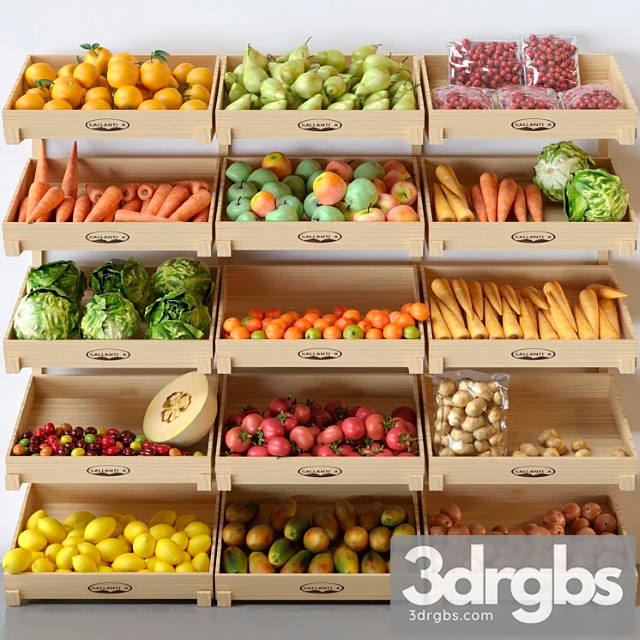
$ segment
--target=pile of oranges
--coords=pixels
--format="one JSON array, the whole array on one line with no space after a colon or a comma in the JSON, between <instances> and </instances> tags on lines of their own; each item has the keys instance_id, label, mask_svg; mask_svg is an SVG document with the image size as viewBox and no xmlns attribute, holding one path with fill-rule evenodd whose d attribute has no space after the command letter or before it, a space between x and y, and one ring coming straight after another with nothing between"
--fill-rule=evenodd
<instances>
[{"instance_id":1,"label":"pile of oranges","mask_svg":"<svg viewBox=\"0 0 640 640\"><path fill-rule=\"evenodd\" d=\"M69 110L73 109L96 110L125 109L178 110L207 110L214 78L212 70L206 67L197 67L188 62L179 63L172 69L166 61L168 53L160 50L152 52L148 59L140 61L130 53L113 53L96 43L92 45L80 45L88 52L75 64L68 64L55 71L48 62L35 62L25 70L24 79L27 90L14 102L14 110Z\"/></svg>"},{"instance_id":2,"label":"pile of oranges","mask_svg":"<svg viewBox=\"0 0 640 640\"><path fill-rule=\"evenodd\" d=\"M363 317L358 310L337 306L329 313L324 314L318 309L309 309L302 315L294 311L283 312L277 308L263 310L258 308L250 309L243 318L233 317L226 318L223 323L224 337L234 339L420 339L420 330L416 323L426 321L429 316L428 306L421 302L408 302L402 306L400 310L381 309L371 309Z\"/></svg>"}]
</instances>

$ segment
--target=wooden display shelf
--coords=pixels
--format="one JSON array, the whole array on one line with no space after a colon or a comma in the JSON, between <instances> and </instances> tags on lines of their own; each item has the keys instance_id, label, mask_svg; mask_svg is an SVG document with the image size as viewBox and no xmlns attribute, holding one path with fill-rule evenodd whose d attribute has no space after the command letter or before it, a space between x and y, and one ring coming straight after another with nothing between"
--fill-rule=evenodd
<instances>
[{"instance_id":1,"label":"wooden display shelf","mask_svg":"<svg viewBox=\"0 0 640 640\"><path fill-rule=\"evenodd\" d=\"M117 488L124 485L148 483L162 483L169 477L175 485L186 484L196 485L198 490L210 492L212 485L212 465L214 446L214 429L197 444L183 450L204 452L203 456L168 457L124 456L39 457L12 455L12 448L18 441L20 434L51 421L57 426L66 421L73 425L115 427L121 430L128 429L137 435L142 433L142 423L148 404L158 391L176 376L166 375L131 375L105 376L45 375L30 378L6 456L6 490L18 490L22 483L63 484L107 485ZM218 392L218 376L209 376L213 394Z\"/></svg>"},{"instance_id":2,"label":"wooden display shelf","mask_svg":"<svg viewBox=\"0 0 640 640\"><path fill-rule=\"evenodd\" d=\"M355 139L402 139L408 142L413 156L421 154L424 140L425 111L423 97L420 91L416 92L417 110L360 111L328 110L285 110L281 111L241 110L224 110L228 103L224 83L224 74L243 62L243 55L227 55L222 58L217 100L215 108L216 132L220 155L228 155L233 141L241 139L295 139L304 141ZM391 55L391 59L405 63L412 70L414 83L419 84L420 71L418 59L412 55Z\"/></svg>"},{"instance_id":3,"label":"wooden display shelf","mask_svg":"<svg viewBox=\"0 0 640 640\"><path fill-rule=\"evenodd\" d=\"M371 374L351 375L304 372L296 375L262 375L240 374L225 376L221 385L221 404L218 416L218 430L215 463L216 483L218 490L229 491L237 486L262 484L312 487L316 489L348 485L351 491L361 490L377 483L382 476L388 486L407 487L415 492L421 490L424 483L425 469L424 441L417 378L408 374ZM355 458L341 457L329 458L310 457L264 458L231 457L224 455L224 423L227 415L250 403L258 408L266 407L272 398L288 395L302 399L310 398L322 404L340 398L350 406L367 404L386 415L399 406L411 406L416 410L419 454L413 457Z\"/></svg>"},{"instance_id":4,"label":"wooden display shelf","mask_svg":"<svg viewBox=\"0 0 640 640\"><path fill-rule=\"evenodd\" d=\"M33 111L15 110L12 105L25 92L24 73L29 65L39 62L49 63L55 70L67 64L77 64L76 55L50 55L30 54L25 60L3 109L3 125L6 144L16 144L25 139L110 139L189 138L194 139L200 144L211 144L213 137L213 107L216 102L216 92L218 84L219 57L215 55L170 55L166 60L172 69L180 63L188 62L197 67L208 67L213 73L213 84L207 110L168 110L164 111L110 110ZM149 59L148 55L135 55L139 62Z\"/></svg>"},{"instance_id":5,"label":"wooden display shelf","mask_svg":"<svg viewBox=\"0 0 640 640\"><path fill-rule=\"evenodd\" d=\"M298 265L271 265L259 267L234 265L224 266L215 349L217 373L227 374L239 368L311 368L318 371L322 368L392 368L409 370L412 374L424 371L425 336L423 323L419 323L420 339L402 340L233 340L224 338L223 321L229 317L243 318L249 309L259 307L265 310L273 307L295 310L302 314L307 308L318 308L327 314L337 305L343 304L364 313L373 308L400 308L405 302L420 300L417 267L402 265Z\"/></svg>"},{"instance_id":6,"label":"wooden display shelf","mask_svg":"<svg viewBox=\"0 0 640 640\"><path fill-rule=\"evenodd\" d=\"M388 601L390 596L390 574L343 574L339 573L325 574L223 574L221 564L223 546L222 539L218 535L215 571L215 598L218 607L231 606L232 602L244 600L267 601L281 601L292 600L308 602L343 601ZM310 517L314 508L325 507L332 512L335 500L346 497L357 509L374 502L381 502L386 505L398 504L404 507L418 534L422 531L418 504L419 498L417 493L395 493L372 491L371 495L355 497L350 493L348 487L334 487L321 494L301 494L295 491L287 493L284 489L275 490L260 488L242 491L222 492L219 499L220 509L220 530L223 525L226 506L237 500L254 500L260 503L261 511L254 523L268 523L269 512L279 502L291 496L298 502L297 513Z\"/></svg>"},{"instance_id":7,"label":"wooden display shelf","mask_svg":"<svg viewBox=\"0 0 640 640\"><path fill-rule=\"evenodd\" d=\"M488 368L492 369L519 368L547 369L552 368L613 368L624 374L633 374L636 367L638 348L638 341L629 310L623 299L617 299L617 306L621 329L621 340L452 340L434 339L430 322L428 328L428 361L430 373L441 373L447 369L458 368ZM450 279L457 277L465 279L510 284L517 291L523 286L531 285L541 289L545 281L558 281L562 286L570 302L575 302L581 289L592 283L606 284L620 289L613 270L609 265L546 264L474 265L450 264L440 267L423 267L423 291L425 296L431 292L430 283L437 277Z\"/></svg>"},{"instance_id":8,"label":"wooden display shelf","mask_svg":"<svg viewBox=\"0 0 640 640\"><path fill-rule=\"evenodd\" d=\"M140 485L125 485L117 486L95 485L89 488L85 485L44 485L34 484L29 486L10 548L17 547L17 537L24 527L29 516L38 509L44 509L49 516L62 520L74 510L87 510L98 515L114 512L124 514L130 512L144 521L160 510L173 509L178 515L192 513L211 527L213 533L209 571L196 573L139 573L135 572L51 573L36 573L28 572L12 575L5 572L3 579L7 606L20 606L24 600L100 600L104 601L133 600L194 600L200 606L212 606L214 551L217 541L218 502L216 493L198 492L184 485L164 484L144 487Z\"/></svg>"},{"instance_id":9,"label":"wooden display shelf","mask_svg":"<svg viewBox=\"0 0 640 640\"><path fill-rule=\"evenodd\" d=\"M380 250L405 252L416 261L421 260L424 254L425 216L421 196L419 163L415 157L394 158L403 162L411 174L419 191L418 200L413 205L420 218L418 222L384 223L367 225L337 222L324 223L305 221L270 224L235 223L226 218L225 210L228 203L226 197L227 189L232 183L225 175L226 168L233 162L239 160L245 161L256 168L260 167L261 157L234 157L223 158L220 176L221 193L218 202L215 223L216 247L218 257L230 257L234 251L251 250L257 251L274 250L318 250L329 253L333 250L363 251ZM347 162L355 161L354 166L368 160L386 161L392 158L359 158L338 158ZM330 158L317 158L323 164L329 162ZM291 157L296 165L303 158Z\"/></svg>"},{"instance_id":10,"label":"wooden display shelf","mask_svg":"<svg viewBox=\"0 0 640 640\"><path fill-rule=\"evenodd\" d=\"M26 293L26 276L3 341L5 373L17 373L23 368L29 367L44 368L102 368L107 370L136 369L194 369L207 374L212 373L214 336L220 280L220 272L212 267L213 291L209 304L212 321L208 335L199 340L152 340L144 338L147 323L143 322L135 339L121 340L83 340L78 335L69 340L21 340L16 337L13 327L13 320L21 299ZM88 288L80 305L81 317L87 301L92 297ZM88 282L92 268L84 269Z\"/></svg>"},{"instance_id":11,"label":"wooden display shelf","mask_svg":"<svg viewBox=\"0 0 640 640\"><path fill-rule=\"evenodd\" d=\"M435 170L438 164L450 164L465 187L470 188L484 171L493 171L500 178L511 177L522 185L531 182L536 161L535 157L430 157L422 158L424 197L428 227L428 249L430 257L441 257L446 250L476 250L534 252L545 250L583 250L614 251L625 257L631 257L637 249L638 221L635 211L629 206L624 218L617 222L590 223L586 222L569 222L561 203L555 203L543 197L543 222L521 222L474 223L470 224L437 222L433 201L433 187L435 180ZM595 158L596 166L618 176L617 167L611 158Z\"/></svg>"},{"instance_id":12,"label":"wooden display shelf","mask_svg":"<svg viewBox=\"0 0 640 640\"><path fill-rule=\"evenodd\" d=\"M113 184L120 186L129 182L171 182L190 179L202 179L210 184L212 200L208 222L152 223L141 222L57 223L30 224L17 222L20 204L27 194L34 177L36 159L28 159L3 224L3 242L6 256L16 256L26 250L36 251L65 250L111 252L153 251L190 251L201 257L211 257L213 249L213 225L219 173L219 159L214 157L109 157L105 158L80 158L79 163L79 180L81 185L90 182L105 186ZM61 158L50 158L48 162L52 185L61 181L68 160Z\"/></svg>"},{"instance_id":13,"label":"wooden display shelf","mask_svg":"<svg viewBox=\"0 0 640 640\"><path fill-rule=\"evenodd\" d=\"M491 110L447 110L434 108L432 89L448 84L448 55L438 55L426 55L422 57L422 84L427 114L427 137L430 145L438 145L451 138L476 139L515 138L538 139L586 139L617 140L620 144L631 145L635 143L638 123L638 109L614 55L604 54L579 54L579 70L581 84L609 84L622 100L623 108L616 110L508 110L499 108Z\"/></svg>"},{"instance_id":14,"label":"wooden display shelf","mask_svg":"<svg viewBox=\"0 0 640 640\"><path fill-rule=\"evenodd\" d=\"M500 485L527 486L534 490L551 485L591 485L596 477L602 485L618 485L621 491L634 491L638 468L638 459L634 442L614 377L609 374L574 373L566 374L545 372L541 373L516 373L511 376L508 392L509 407L506 413L506 442L510 456L494 458L466 457L439 457L433 449L435 405L431 377L423 377L424 404L430 426L426 431L430 491L434 492L460 485ZM571 451L563 457L512 457L512 453L523 442L530 442L538 446L537 437L546 428L555 428L568 447L574 438L585 437L592 452L592 457L576 458ZM630 454L624 458L611 457L611 450L620 446Z\"/></svg>"}]
</instances>

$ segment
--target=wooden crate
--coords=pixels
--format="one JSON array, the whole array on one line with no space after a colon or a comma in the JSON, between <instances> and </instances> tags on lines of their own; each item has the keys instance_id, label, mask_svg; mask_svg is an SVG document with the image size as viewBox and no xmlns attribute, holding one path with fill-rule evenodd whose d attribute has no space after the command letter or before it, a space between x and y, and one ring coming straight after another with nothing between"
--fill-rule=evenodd
<instances>
[{"instance_id":1,"label":"wooden crate","mask_svg":"<svg viewBox=\"0 0 640 640\"><path fill-rule=\"evenodd\" d=\"M135 572L51 573L24 573L12 575L5 572L3 578L7 606L20 606L24 600L100 600L104 601L133 600L195 600L199 606L212 606L214 551L217 541L218 502L216 493L197 492L184 485L162 484L144 487L140 485L123 485L119 486L95 485L89 489L86 485L48 485L32 484L27 491L11 547L17 546L17 537L23 529L30 514L39 509L44 509L49 516L62 520L74 510L87 510L99 516L110 512L131 513L145 521L159 510L173 509L179 514L194 513L213 530L210 568L208 572L196 573L139 573Z\"/></svg>"},{"instance_id":2,"label":"wooden crate","mask_svg":"<svg viewBox=\"0 0 640 640\"><path fill-rule=\"evenodd\" d=\"M423 90L427 113L427 137L430 145L442 144L445 138L486 139L498 138L557 139L613 139L622 144L633 145L637 134L638 109L614 56L607 54L579 54L579 71L582 84L597 83L610 85L622 100L624 108L617 110L506 110L498 108L493 110L451 110L435 109L431 91L437 87L448 84L448 55L424 55L421 62Z\"/></svg>"},{"instance_id":3,"label":"wooden crate","mask_svg":"<svg viewBox=\"0 0 640 640\"><path fill-rule=\"evenodd\" d=\"M442 373L445 369L460 368L528 368L537 369L560 368L614 368L625 374L633 374L636 367L638 348L638 341L628 308L624 300L617 299L622 338L618 340L434 340L430 323L428 327L428 361L430 373ZM542 289L543 284L548 280L559 281L571 302L577 301L578 292L590 283L606 284L619 288L613 269L607 265L574 265L545 263L524 265L449 265L441 267L423 267L423 295L431 291L430 284L437 277L450 279L457 277L468 280L489 281L511 284L516 290L523 286L531 285Z\"/></svg>"},{"instance_id":4,"label":"wooden crate","mask_svg":"<svg viewBox=\"0 0 640 640\"><path fill-rule=\"evenodd\" d=\"M136 337L128 340L82 340L79 335L69 340L21 340L16 337L13 327L13 320L20 301L26 293L26 276L18 300L15 305L3 342L5 369L6 373L16 373L25 367L66 368L103 368L107 370L130 369L196 369L203 373L211 374L213 363L213 345L220 281L220 270L212 269L214 289L209 303L212 320L208 335L199 340L151 340L144 338L147 326L144 320ZM81 305L81 316L86 303L91 297L88 288ZM93 267L84 269L88 280Z\"/></svg>"},{"instance_id":5,"label":"wooden crate","mask_svg":"<svg viewBox=\"0 0 640 640\"><path fill-rule=\"evenodd\" d=\"M638 221L635 211L629 206L624 218L617 222L590 223L569 222L561 204L543 198L543 222L500 222L488 224L467 224L437 222L433 201L433 187L435 180L435 170L438 164L448 163L453 167L460 181L468 188L477 183L481 174L486 171L495 172L499 178L512 177L521 184L531 183L536 157L484 157L422 157L425 208L428 225L428 249L430 257L442 257L444 250L475 250L482 249L527 252L535 252L547 250L593 250L614 251L625 257L631 257L637 249ZM617 175L618 171L611 158L596 158L596 166Z\"/></svg>"},{"instance_id":6,"label":"wooden crate","mask_svg":"<svg viewBox=\"0 0 640 640\"><path fill-rule=\"evenodd\" d=\"M237 486L254 485L259 477L261 483L272 485L300 485L319 488L347 485L353 491L372 486L383 476L387 485L399 487L404 486L414 491L421 490L424 483L425 467L424 443L417 378L408 374L364 374L356 376L342 374L306 373L294 375L262 375L240 374L224 376L218 422L215 468L217 489L226 492ZM290 395L301 399L311 398L323 404L336 399L343 399L350 406L370 403L375 409L387 415L397 406L414 406L417 416L419 455L412 457L357 458L339 457L329 459L313 457L262 458L230 457L224 455L224 422L227 415L250 403L259 408L266 407L272 398Z\"/></svg>"},{"instance_id":7,"label":"wooden crate","mask_svg":"<svg viewBox=\"0 0 640 640\"><path fill-rule=\"evenodd\" d=\"M27 88L24 82L24 73L29 65L39 62L47 62L56 70L65 65L78 63L75 55L50 55L30 54L25 60L3 109L3 125L6 144L16 144L25 139L87 139L193 138L200 144L211 144L213 137L213 107L215 103L219 69L219 57L215 55L173 55L167 57L167 63L173 68L184 61L211 69L213 73L213 85L207 110L175 110L157 111L119 110L99 111L78 109L70 111L23 111L13 109L13 104ZM135 55L139 62L147 60L149 55Z\"/></svg>"},{"instance_id":8,"label":"wooden crate","mask_svg":"<svg viewBox=\"0 0 640 640\"><path fill-rule=\"evenodd\" d=\"M404 139L411 145L411 156L421 155L424 139L425 112L423 97L419 90L416 95L417 110L360 111L308 110L263 111L257 110L225 110L228 101L224 87L224 74L243 62L243 55L227 55L222 58L217 100L215 108L216 132L221 155L229 155L233 139L296 139L306 141L348 139ZM413 72L414 83L419 83L419 61L412 55L391 55L392 60L404 61Z\"/></svg>"},{"instance_id":9,"label":"wooden crate","mask_svg":"<svg viewBox=\"0 0 640 640\"><path fill-rule=\"evenodd\" d=\"M420 191L420 170L417 158L394 158L402 161L414 177L415 183L419 190L418 200L413 205L420 218L418 222L389 223L365 225L337 223L322 223L306 221L280 223L276 226L272 225L233 222L226 218L225 211L227 204L226 191L232 183L225 175L226 168L234 161L243 160L256 168L260 167L261 158L257 157L223 158L220 177L221 191L218 201L215 221L217 257L231 257L232 251L253 250L259 251L288 250L318 250L329 253L336 250L361 251L382 250L407 252L411 258L418 261L422 259L424 253L425 217ZM383 162L392 158L340 158L347 162L355 160L358 164L368 160L379 160ZM323 164L329 162L330 158L320 158ZM302 158L290 158L297 164Z\"/></svg>"},{"instance_id":10,"label":"wooden crate","mask_svg":"<svg viewBox=\"0 0 640 640\"><path fill-rule=\"evenodd\" d=\"M203 257L211 257L213 249L213 221L218 183L219 159L212 157L106 157L79 159L79 184L90 182L106 186L113 184L120 186L128 182L154 182L158 183L188 179L205 179L210 185L212 200L208 222L188 222L165 224L138 222L60 223L30 224L17 222L20 204L27 194L34 177L36 159L28 159L3 224L3 238L5 254L9 256L17 256L23 251L68 250L110 252L153 251L189 251ZM61 181L67 162L66 158L49 158L49 167L52 184Z\"/></svg>"},{"instance_id":11,"label":"wooden crate","mask_svg":"<svg viewBox=\"0 0 640 640\"><path fill-rule=\"evenodd\" d=\"M524 458L509 456L498 458L462 457L455 458L439 457L433 451L435 405L431 377L423 377L424 406L429 427L426 431L430 491L434 492L458 485L505 485L520 486L577 485L591 484L596 477L602 485L618 485L621 491L634 491L638 468L638 459L629 424L623 410L620 396L613 376L609 374L573 373L547 373L516 373L511 376L509 387L509 408L506 414L507 431L506 440L510 455L523 442L537 443L538 436L545 428L556 428L560 437L569 445L574 438L585 437L592 452L592 457L577 458L571 453L559 458L548 457ZM614 447L623 447L631 456L624 458L610 457Z\"/></svg>"},{"instance_id":12,"label":"wooden crate","mask_svg":"<svg viewBox=\"0 0 640 640\"><path fill-rule=\"evenodd\" d=\"M131 375L105 376L45 375L30 378L6 456L6 489L18 490L22 483L104 485L118 487L124 485L144 483L161 483L169 477L174 484L195 484L198 490L211 492L214 439L214 429L197 444L184 450L204 452L203 456L168 457L124 456L110 457L50 457L14 456L11 452L21 433L41 426L46 422L53 422L57 426L64 422L84 426L104 426L130 430L137 435L142 433L142 423L148 404L158 391L176 376L170 375ZM210 376L212 392L218 394L218 376Z\"/></svg>"},{"instance_id":13,"label":"wooden crate","mask_svg":"<svg viewBox=\"0 0 640 640\"><path fill-rule=\"evenodd\" d=\"M384 574L241 574L222 573L221 562L223 546L222 539L218 535L215 571L215 598L218 607L231 606L233 601L247 600L262 601L284 601L293 600L307 602L346 601L388 601L390 596L390 574ZM298 502L297 513L310 517L314 508L325 507L332 511L336 499L347 498L358 508L377 501L386 505L399 504L405 508L419 535L422 530L417 493L390 493L387 486L381 493L378 488L368 496L354 497L346 487L328 489L323 495L313 494L287 493L284 489L259 488L253 490L221 492L219 497L220 511L220 530L223 525L226 505L237 500L258 500L262 511L254 523L267 523L270 511L279 502L291 496Z\"/></svg>"},{"instance_id":14,"label":"wooden crate","mask_svg":"<svg viewBox=\"0 0 640 640\"><path fill-rule=\"evenodd\" d=\"M395 265L308 265L268 265L257 269L253 266L230 265L223 268L220 308L215 344L218 373L229 373L238 368L279 368L283 367L306 368L357 368L370 367L407 369L412 373L422 373L424 366L425 343L423 322L419 324L421 338L413 340L233 340L224 338L223 323L227 317L234 316L241 318L253 307L291 309L302 313L309 308L318 308L327 314L339 303L358 310L363 314L371 308L399 308L406 302L420 299L417 267Z\"/></svg>"}]
</instances>

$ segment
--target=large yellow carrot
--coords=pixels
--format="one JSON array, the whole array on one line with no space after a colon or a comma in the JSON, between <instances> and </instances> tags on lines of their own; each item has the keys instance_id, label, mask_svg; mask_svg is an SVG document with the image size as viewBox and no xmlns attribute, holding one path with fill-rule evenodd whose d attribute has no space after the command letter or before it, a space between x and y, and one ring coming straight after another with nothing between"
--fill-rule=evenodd
<instances>
[{"instance_id":1,"label":"large yellow carrot","mask_svg":"<svg viewBox=\"0 0 640 640\"><path fill-rule=\"evenodd\" d=\"M521 296L526 299L530 299L533 303L538 309L547 310L549 309L549 305L544 296L539 290L532 286L524 286L520 291Z\"/></svg>"},{"instance_id":2,"label":"large yellow carrot","mask_svg":"<svg viewBox=\"0 0 640 640\"><path fill-rule=\"evenodd\" d=\"M489 339L490 335L486 327L483 323L474 312L466 314L467 327L472 339Z\"/></svg>"},{"instance_id":3,"label":"large yellow carrot","mask_svg":"<svg viewBox=\"0 0 640 640\"><path fill-rule=\"evenodd\" d=\"M523 332L518 320L518 317L513 310L507 303L503 307L502 325L506 339L523 339Z\"/></svg>"},{"instance_id":4,"label":"large yellow carrot","mask_svg":"<svg viewBox=\"0 0 640 640\"><path fill-rule=\"evenodd\" d=\"M615 329L610 322L605 312L601 312L599 316L600 326L600 340L614 340L619 339L619 334L617 334Z\"/></svg>"},{"instance_id":5,"label":"large yellow carrot","mask_svg":"<svg viewBox=\"0 0 640 640\"><path fill-rule=\"evenodd\" d=\"M473 213L467 205L466 199L463 199L457 196L454 192L450 191L447 187L443 186L442 189L447 201L454 213L457 222L472 222L475 218Z\"/></svg>"},{"instance_id":6,"label":"large yellow carrot","mask_svg":"<svg viewBox=\"0 0 640 640\"><path fill-rule=\"evenodd\" d=\"M626 298L627 294L619 290L609 286L601 284L591 284L587 286L587 289L593 289L599 299L604 298L609 299Z\"/></svg>"},{"instance_id":7,"label":"large yellow carrot","mask_svg":"<svg viewBox=\"0 0 640 640\"><path fill-rule=\"evenodd\" d=\"M615 332L617 339L621 337L620 323L615 300L603 298L598 303L600 314L604 313Z\"/></svg>"},{"instance_id":8,"label":"large yellow carrot","mask_svg":"<svg viewBox=\"0 0 640 640\"><path fill-rule=\"evenodd\" d=\"M548 281L543 286L543 292L545 293L551 309L551 302L552 300L556 302L558 307L567 319L574 332L577 332L577 325L571 307L561 286L557 281ZM557 331L560 328L556 327Z\"/></svg>"},{"instance_id":9,"label":"large yellow carrot","mask_svg":"<svg viewBox=\"0 0 640 640\"><path fill-rule=\"evenodd\" d=\"M562 309L555 299L556 298L550 298L550 311L554 327L560 339L567 340L578 340L577 329L577 324L571 310L570 311L573 323L571 323L563 308Z\"/></svg>"},{"instance_id":10,"label":"large yellow carrot","mask_svg":"<svg viewBox=\"0 0 640 640\"><path fill-rule=\"evenodd\" d=\"M457 278L453 278L451 283L453 291L457 301L462 309L468 314L473 314L473 308L469 290L466 281L463 279Z\"/></svg>"},{"instance_id":11,"label":"large yellow carrot","mask_svg":"<svg viewBox=\"0 0 640 640\"><path fill-rule=\"evenodd\" d=\"M460 199L465 200L466 198L465 190L460 183L452 167L448 165L438 165L435 170L435 176L443 185L459 197Z\"/></svg>"},{"instance_id":12,"label":"large yellow carrot","mask_svg":"<svg viewBox=\"0 0 640 640\"><path fill-rule=\"evenodd\" d=\"M577 303L574 307L574 312L578 328L578 337L582 340L597 340L598 336L593 330L581 308Z\"/></svg>"},{"instance_id":13,"label":"large yellow carrot","mask_svg":"<svg viewBox=\"0 0 640 640\"><path fill-rule=\"evenodd\" d=\"M538 309L537 313L538 329L539 335L541 340L555 340L559 339L558 335L555 330L553 326L546 316L545 311Z\"/></svg>"},{"instance_id":14,"label":"large yellow carrot","mask_svg":"<svg viewBox=\"0 0 640 640\"><path fill-rule=\"evenodd\" d=\"M434 205L436 221L441 222L456 222L456 217L447 200L439 184L434 184Z\"/></svg>"},{"instance_id":15,"label":"large yellow carrot","mask_svg":"<svg viewBox=\"0 0 640 640\"><path fill-rule=\"evenodd\" d=\"M592 289L584 289L579 294L579 303L583 312L597 338L599 336L599 307L596 292Z\"/></svg>"},{"instance_id":16,"label":"large yellow carrot","mask_svg":"<svg viewBox=\"0 0 640 640\"><path fill-rule=\"evenodd\" d=\"M429 296L430 314L430 322L434 339L452 339L451 333L442 315L437 298Z\"/></svg>"},{"instance_id":17,"label":"large yellow carrot","mask_svg":"<svg viewBox=\"0 0 640 640\"><path fill-rule=\"evenodd\" d=\"M521 308L526 307L529 316L535 328L535 332L539 331L537 320L538 320L537 309L533 303L530 299L520 297Z\"/></svg>"},{"instance_id":18,"label":"large yellow carrot","mask_svg":"<svg viewBox=\"0 0 640 640\"><path fill-rule=\"evenodd\" d=\"M471 336L464 322L459 319L445 304L441 304L440 309L443 317L452 335L453 339L470 339Z\"/></svg>"},{"instance_id":19,"label":"large yellow carrot","mask_svg":"<svg viewBox=\"0 0 640 640\"><path fill-rule=\"evenodd\" d=\"M443 278L435 278L431 284L431 289L436 296L458 319L461 324L464 324L464 320L463 315L451 287L449 282Z\"/></svg>"},{"instance_id":20,"label":"large yellow carrot","mask_svg":"<svg viewBox=\"0 0 640 640\"><path fill-rule=\"evenodd\" d=\"M515 291L511 285L505 284L499 284L498 287L503 303L503 308L505 301L516 314L520 315L521 311L520 306L517 295Z\"/></svg>"},{"instance_id":21,"label":"large yellow carrot","mask_svg":"<svg viewBox=\"0 0 640 640\"><path fill-rule=\"evenodd\" d=\"M489 339L505 339L504 331L496 313L491 304L485 304L484 311L484 323L489 334Z\"/></svg>"},{"instance_id":22,"label":"large yellow carrot","mask_svg":"<svg viewBox=\"0 0 640 640\"><path fill-rule=\"evenodd\" d=\"M493 282L483 282L482 285L483 291L486 298L498 315L502 316L503 310L503 301L502 301L498 286ZM486 312L486 304L485 306L485 314Z\"/></svg>"},{"instance_id":23,"label":"large yellow carrot","mask_svg":"<svg viewBox=\"0 0 640 640\"><path fill-rule=\"evenodd\" d=\"M522 333L524 339L537 339L539 338L536 321L532 318L531 313L528 307L522 299L519 299L521 311L519 318L519 321Z\"/></svg>"},{"instance_id":24,"label":"large yellow carrot","mask_svg":"<svg viewBox=\"0 0 640 640\"><path fill-rule=\"evenodd\" d=\"M484 317L484 298L482 289L482 285L477 281L472 281L468 283L468 288L472 303L474 312L478 316L481 321Z\"/></svg>"}]
</instances>

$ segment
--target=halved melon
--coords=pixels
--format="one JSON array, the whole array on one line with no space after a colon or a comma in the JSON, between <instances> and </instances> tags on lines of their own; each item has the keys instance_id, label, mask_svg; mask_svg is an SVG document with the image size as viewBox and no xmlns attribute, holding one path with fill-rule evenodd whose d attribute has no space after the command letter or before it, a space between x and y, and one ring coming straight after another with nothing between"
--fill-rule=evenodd
<instances>
[{"instance_id":1,"label":"halved melon","mask_svg":"<svg viewBox=\"0 0 640 640\"><path fill-rule=\"evenodd\" d=\"M148 439L157 443L170 443L179 447L186 447L195 444L204 438L213 428L218 408L217 400L206 375L198 372L189 372L178 377L163 387L154 397L147 408L143 422L143 432Z\"/></svg>"}]
</instances>

